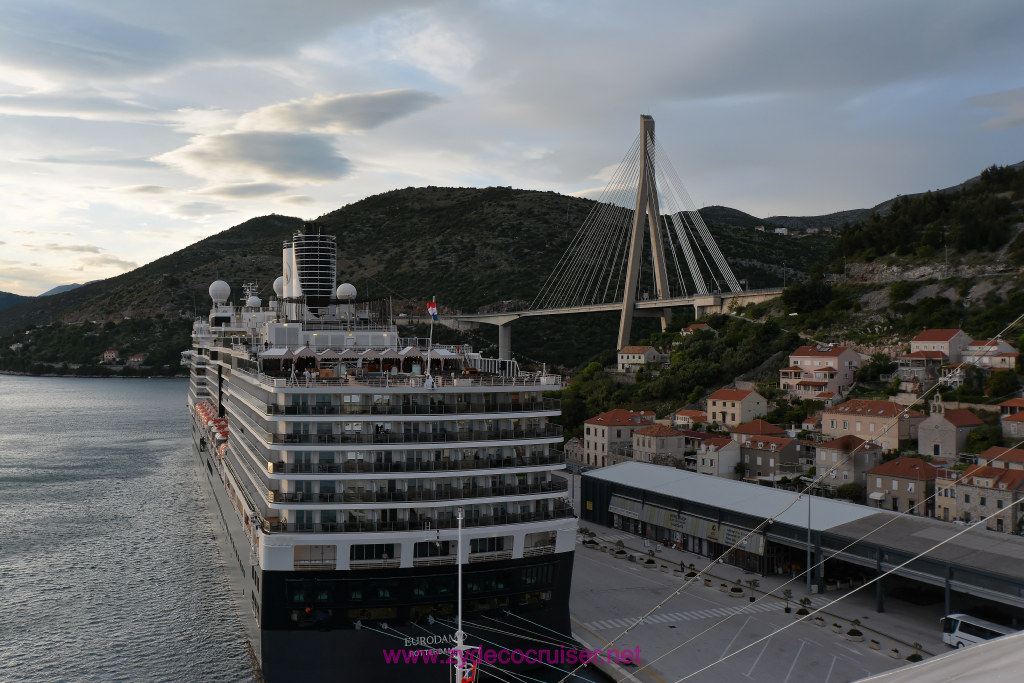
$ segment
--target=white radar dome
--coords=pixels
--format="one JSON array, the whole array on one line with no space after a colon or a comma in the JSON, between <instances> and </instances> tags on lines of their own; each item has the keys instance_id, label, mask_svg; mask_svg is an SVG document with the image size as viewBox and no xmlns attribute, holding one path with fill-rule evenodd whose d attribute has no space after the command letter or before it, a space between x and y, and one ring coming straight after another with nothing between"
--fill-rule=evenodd
<instances>
[{"instance_id":1,"label":"white radar dome","mask_svg":"<svg viewBox=\"0 0 1024 683\"><path fill-rule=\"evenodd\" d=\"M226 302L231 292L230 286L225 282L221 280L217 280L210 285L209 289L209 293L215 304L222 304Z\"/></svg>"},{"instance_id":2,"label":"white radar dome","mask_svg":"<svg viewBox=\"0 0 1024 683\"><path fill-rule=\"evenodd\" d=\"M250 296L246 302L246 306L254 308L259 308L262 303L260 298L256 296Z\"/></svg>"},{"instance_id":3,"label":"white radar dome","mask_svg":"<svg viewBox=\"0 0 1024 683\"><path fill-rule=\"evenodd\" d=\"M344 283L337 288L337 298L340 300L351 300L356 298L357 294L356 288L351 283Z\"/></svg>"},{"instance_id":4,"label":"white radar dome","mask_svg":"<svg viewBox=\"0 0 1024 683\"><path fill-rule=\"evenodd\" d=\"M273 289L275 294L277 298L282 298L284 294L284 276L280 276L273 282Z\"/></svg>"}]
</instances>

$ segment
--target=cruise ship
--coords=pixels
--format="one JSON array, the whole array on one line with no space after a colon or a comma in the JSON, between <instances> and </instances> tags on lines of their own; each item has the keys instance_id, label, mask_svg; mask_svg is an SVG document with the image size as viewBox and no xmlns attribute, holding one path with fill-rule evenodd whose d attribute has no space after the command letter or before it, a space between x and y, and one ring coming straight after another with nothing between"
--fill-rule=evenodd
<instances>
[{"instance_id":1,"label":"cruise ship","mask_svg":"<svg viewBox=\"0 0 1024 683\"><path fill-rule=\"evenodd\" d=\"M467 645L499 650L537 647L537 640L571 642L568 605L577 523L563 478L554 475L565 467L561 428L549 421L559 415L559 402L543 394L562 387L560 376L521 372L514 360L488 359L468 346L446 346L400 336L388 299L361 299L352 284L337 284L336 238L310 223L284 243L282 273L273 284L274 295L264 304L253 284L243 286L239 305L231 303L231 287L220 279L209 286L213 309L193 325L192 348L182 354L190 373L188 400L195 460L216 536L235 554L224 562L236 585L232 591L256 661L266 680L386 680L449 681L452 669L440 657L435 664L387 661L384 652L442 650L454 644L460 604Z\"/></svg>"}]
</instances>

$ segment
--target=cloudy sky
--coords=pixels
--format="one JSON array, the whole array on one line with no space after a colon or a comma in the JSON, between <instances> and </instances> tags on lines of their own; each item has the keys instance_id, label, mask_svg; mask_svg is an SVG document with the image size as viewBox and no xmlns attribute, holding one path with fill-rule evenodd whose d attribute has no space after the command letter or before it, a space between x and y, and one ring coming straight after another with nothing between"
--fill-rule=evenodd
<instances>
[{"instance_id":1,"label":"cloudy sky","mask_svg":"<svg viewBox=\"0 0 1024 683\"><path fill-rule=\"evenodd\" d=\"M408 186L506 186L585 195L603 187L639 132L639 114L654 115L659 139L698 205L725 204L759 216L808 215L873 205L894 195L953 185L990 165L1024 161L1024 17L1018 2L753 0L403 2L399 0L174 0L0 0L0 290L33 296L57 284L114 276L254 216L276 213L312 218L372 194Z\"/></svg>"}]
</instances>

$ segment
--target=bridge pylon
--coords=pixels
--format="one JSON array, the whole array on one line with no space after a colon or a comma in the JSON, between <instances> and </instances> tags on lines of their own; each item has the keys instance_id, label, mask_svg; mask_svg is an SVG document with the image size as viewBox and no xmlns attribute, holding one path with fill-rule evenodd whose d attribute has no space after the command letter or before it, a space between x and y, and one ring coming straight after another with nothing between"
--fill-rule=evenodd
<instances>
[{"instance_id":1,"label":"bridge pylon","mask_svg":"<svg viewBox=\"0 0 1024 683\"><path fill-rule=\"evenodd\" d=\"M630 242L618 337L618 349L628 345L640 276L643 247L643 228L646 220L651 240L656 299L668 298L669 291L663 246L661 236L658 190L655 178L655 126L653 116L641 115L641 160ZM671 318L671 308L664 308L661 313L662 332L666 331Z\"/></svg>"}]
</instances>

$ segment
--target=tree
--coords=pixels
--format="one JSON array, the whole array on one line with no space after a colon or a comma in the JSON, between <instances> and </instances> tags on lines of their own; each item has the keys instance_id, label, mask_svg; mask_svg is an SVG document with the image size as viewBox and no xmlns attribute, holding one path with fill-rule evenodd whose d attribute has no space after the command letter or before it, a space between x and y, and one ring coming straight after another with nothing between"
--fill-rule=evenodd
<instances>
[{"instance_id":1,"label":"tree","mask_svg":"<svg viewBox=\"0 0 1024 683\"><path fill-rule=\"evenodd\" d=\"M1007 371L996 371L990 376L986 384L986 395L990 397L998 397L1007 396L1016 392L1020 384L1017 376L1015 372Z\"/></svg>"},{"instance_id":2,"label":"tree","mask_svg":"<svg viewBox=\"0 0 1024 683\"><path fill-rule=\"evenodd\" d=\"M864 489L862 485L858 483L853 482L838 486L836 490L837 497L858 502L862 502L864 499Z\"/></svg>"}]
</instances>

